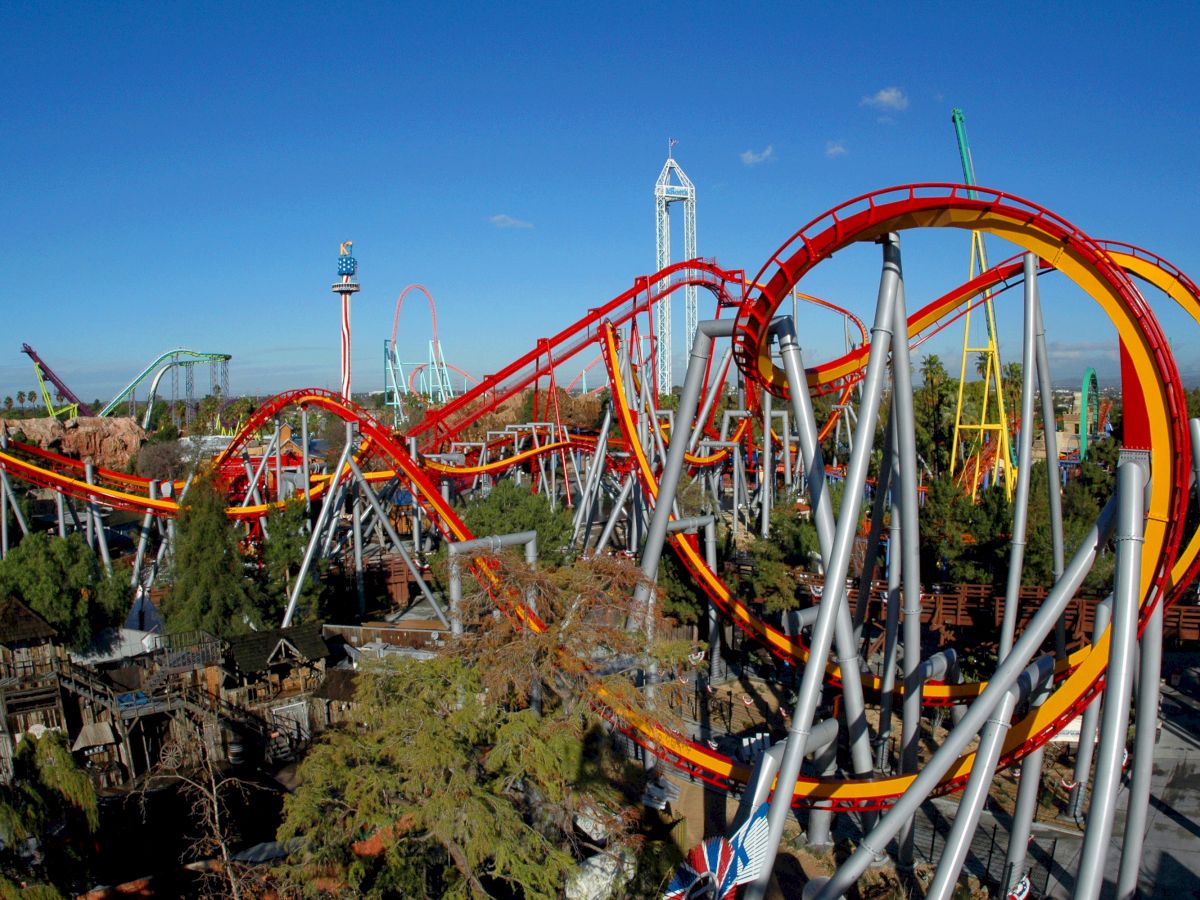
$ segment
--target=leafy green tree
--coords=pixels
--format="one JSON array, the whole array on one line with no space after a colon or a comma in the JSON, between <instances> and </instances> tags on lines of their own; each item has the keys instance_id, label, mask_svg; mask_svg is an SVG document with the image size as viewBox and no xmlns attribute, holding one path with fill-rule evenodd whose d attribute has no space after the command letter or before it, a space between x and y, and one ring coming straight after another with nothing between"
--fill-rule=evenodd
<instances>
[{"instance_id":1,"label":"leafy green tree","mask_svg":"<svg viewBox=\"0 0 1200 900\"><path fill-rule=\"evenodd\" d=\"M94 788L86 774L77 767L63 735L57 732L47 732L40 737L26 735L17 746L12 760L13 778L0 786L0 831L4 836L0 854L0 896L53 898L76 894L81 887L84 862L69 841L63 840L61 830L94 832L99 824L98 804ZM37 851L30 856L20 853L33 841ZM52 837L52 829L59 832Z\"/></svg>"},{"instance_id":2,"label":"leafy green tree","mask_svg":"<svg viewBox=\"0 0 1200 900\"><path fill-rule=\"evenodd\" d=\"M288 602L295 578L299 572L307 546L309 536L305 529L307 518L304 501L300 499L292 499L282 507L273 507L267 518L267 529L270 537L261 547L259 581L262 600L261 609L269 622L280 620ZM319 610L324 590L321 579L309 576L301 593L298 608L305 610Z\"/></svg>"},{"instance_id":3,"label":"leafy green tree","mask_svg":"<svg viewBox=\"0 0 1200 900\"><path fill-rule=\"evenodd\" d=\"M280 840L305 838L304 863L338 871L352 893L362 896L489 896L498 881L522 887L528 896L557 896L571 864L571 856L529 823L520 793L538 782L529 772L535 760L564 776L574 763L562 728L547 734L531 711L511 713L484 699L478 670L451 656L427 662L404 661L379 672L363 673L357 701L371 712L362 733L335 732L315 747L301 766L301 787L287 799ZM375 838L383 853L355 859L355 841Z\"/></svg>"},{"instance_id":4,"label":"leafy green tree","mask_svg":"<svg viewBox=\"0 0 1200 900\"><path fill-rule=\"evenodd\" d=\"M108 577L82 535L75 532L65 539L44 532L30 534L0 562L0 595L17 597L55 628L66 644L77 649L86 646L98 630L120 621L126 611L128 600L126 585L122 579Z\"/></svg>"},{"instance_id":5,"label":"leafy green tree","mask_svg":"<svg viewBox=\"0 0 1200 900\"><path fill-rule=\"evenodd\" d=\"M657 601L663 614L683 624L695 624L703 618L705 612L706 595L693 578L686 570L673 550L668 549L661 555L656 593Z\"/></svg>"},{"instance_id":6,"label":"leafy green tree","mask_svg":"<svg viewBox=\"0 0 1200 900\"><path fill-rule=\"evenodd\" d=\"M947 475L930 480L921 514L921 570L931 580L973 583L982 582L990 577L995 560L990 558L991 544L997 533L992 520L997 492L1003 501L1003 491L981 491L979 505L973 504L968 494ZM989 504L987 514L982 511L985 497Z\"/></svg>"},{"instance_id":7,"label":"leafy green tree","mask_svg":"<svg viewBox=\"0 0 1200 900\"><path fill-rule=\"evenodd\" d=\"M815 525L808 519L803 519L790 509L778 507L770 513L770 538L753 537L747 549L753 563L750 572L737 578L739 590L749 598L763 603L768 612L783 612L797 607L795 571L808 569L814 553L819 553L819 545Z\"/></svg>"},{"instance_id":8,"label":"leafy green tree","mask_svg":"<svg viewBox=\"0 0 1200 900\"><path fill-rule=\"evenodd\" d=\"M918 440L918 450L931 466L935 474L945 471L949 465L953 426L951 412L955 387L937 354L928 354L921 364L922 386L916 393L914 408Z\"/></svg>"},{"instance_id":9,"label":"leafy green tree","mask_svg":"<svg viewBox=\"0 0 1200 900\"><path fill-rule=\"evenodd\" d=\"M178 521L174 561L171 567L172 585L163 605L163 613L169 630L175 632L199 629L219 637L247 631L250 622L259 627L271 624L264 614L263 602L252 579L247 576L247 567L241 550L239 529L225 515L226 501L207 476L193 483Z\"/></svg>"},{"instance_id":10,"label":"leafy green tree","mask_svg":"<svg viewBox=\"0 0 1200 900\"><path fill-rule=\"evenodd\" d=\"M396 896L479 897L491 896L558 897L583 850L628 846L635 813L628 799L643 786L644 773L627 769L613 754L596 712L579 698L586 683L593 697L602 689L613 704L647 713L646 700L632 685L621 660L642 658L644 638L621 627L637 572L630 564L607 560L532 571L509 554L479 563L492 592L474 591L464 598L465 619L479 623L441 655L429 661L400 660L361 673L356 695L358 727L326 734L301 765L299 789L287 799L280 840L302 839L303 848L289 873L299 889L314 895L313 871L334 873L341 892L370 897ZM531 597L546 628L538 634L521 628L517 615L490 617L494 594L508 608ZM664 667L680 663L684 649L668 643L654 647ZM582 818L602 826L603 836L585 838L579 824ZM605 675L594 674L596 662L609 659Z\"/></svg>"},{"instance_id":11,"label":"leafy green tree","mask_svg":"<svg viewBox=\"0 0 1200 900\"><path fill-rule=\"evenodd\" d=\"M528 484L520 486L509 480L503 480L496 483L488 497L481 502L475 502L459 511L465 523L476 536L506 534L535 529L538 535L539 558L548 566L559 566L566 558L568 544L572 535L573 525L570 512L562 503L553 512L545 495L532 493Z\"/></svg>"},{"instance_id":12,"label":"leafy green tree","mask_svg":"<svg viewBox=\"0 0 1200 900\"><path fill-rule=\"evenodd\" d=\"M178 440L156 440L152 439L140 448L135 458L136 473L141 476L160 480L173 480L182 477L185 468L184 455Z\"/></svg>"}]
</instances>

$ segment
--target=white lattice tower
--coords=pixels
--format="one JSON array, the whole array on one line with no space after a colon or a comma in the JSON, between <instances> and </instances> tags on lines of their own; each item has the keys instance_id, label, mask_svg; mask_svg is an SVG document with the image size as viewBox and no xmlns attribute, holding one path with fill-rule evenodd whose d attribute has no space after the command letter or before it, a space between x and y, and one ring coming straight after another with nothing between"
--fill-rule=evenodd
<instances>
[{"instance_id":1,"label":"white lattice tower","mask_svg":"<svg viewBox=\"0 0 1200 900\"><path fill-rule=\"evenodd\" d=\"M697 257L695 187L672 156L672 148L676 142L669 140L669 154L656 183L655 192L656 220L656 269L661 270L671 264L670 204L682 201L684 209L684 236L683 251L684 259L693 259ZM657 304L655 324L658 390L665 394L673 387L673 355L671 325L671 299L668 295ZM696 286L690 285L685 288L685 315L686 347L690 348L698 326L698 299Z\"/></svg>"}]
</instances>

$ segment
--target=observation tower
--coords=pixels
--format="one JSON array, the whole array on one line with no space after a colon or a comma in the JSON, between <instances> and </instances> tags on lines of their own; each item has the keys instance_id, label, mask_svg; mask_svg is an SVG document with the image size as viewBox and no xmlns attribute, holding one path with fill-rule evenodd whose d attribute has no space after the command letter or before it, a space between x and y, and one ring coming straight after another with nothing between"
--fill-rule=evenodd
<instances>
[{"instance_id":1,"label":"observation tower","mask_svg":"<svg viewBox=\"0 0 1200 900\"><path fill-rule=\"evenodd\" d=\"M357 261L351 254L353 241L343 241L340 246L337 270L340 280L332 285L332 291L341 296L341 395L346 402L351 400L351 341L350 318L350 296L360 290L359 284L354 280L357 270Z\"/></svg>"},{"instance_id":2,"label":"observation tower","mask_svg":"<svg viewBox=\"0 0 1200 900\"><path fill-rule=\"evenodd\" d=\"M684 230L683 253L685 259L697 258L696 219L696 195L694 186L673 157L673 147L678 141L669 138L667 159L656 182L655 193L656 219L656 272L671 264L670 204L682 201L684 209ZM659 301L656 310L655 325L658 391L669 394L673 385L673 363L671 321L671 298L667 295ZM693 283L684 287L686 347L691 348L698 325L698 289ZM678 182L673 183L672 174Z\"/></svg>"}]
</instances>

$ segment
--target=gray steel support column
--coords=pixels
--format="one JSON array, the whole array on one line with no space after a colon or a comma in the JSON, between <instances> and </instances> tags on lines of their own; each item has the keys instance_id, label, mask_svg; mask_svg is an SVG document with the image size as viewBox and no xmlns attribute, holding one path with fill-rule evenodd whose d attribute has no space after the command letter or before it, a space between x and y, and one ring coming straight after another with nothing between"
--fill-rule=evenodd
<instances>
[{"instance_id":1,"label":"gray steel support column","mask_svg":"<svg viewBox=\"0 0 1200 900\"><path fill-rule=\"evenodd\" d=\"M1014 501L1013 526L999 646L999 659L1003 659L1011 649L1014 639L1024 559L1031 478L1030 474L1034 425L1034 385L1036 364L1035 355L1037 296L1037 259L1031 252L1024 255L1024 313L1022 355L1022 393L1017 468L1018 476Z\"/></svg>"},{"instance_id":2,"label":"gray steel support column","mask_svg":"<svg viewBox=\"0 0 1200 900\"><path fill-rule=\"evenodd\" d=\"M1007 690L983 727L974 763L961 799L956 816L932 882L925 895L926 900L947 900L952 895L995 774L1004 740L1009 730L1012 715L1018 703L1037 686L1053 677L1053 658L1046 656L1036 661L1025 669L1018 681Z\"/></svg>"},{"instance_id":3,"label":"gray steel support column","mask_svg":"<svg viewBox=\"0 0 1200 900\"><path fill-rule=\"evenodd\" d=\"M280 421L277 416L274 421L275 429L274 440L275 454L276 483L275 500L279 503L283 498L283 493L281 431Z\"/></svg>"},{"instance_id":4,"label":"gray steel support column","mask_svg":"<svg viewBox=\"0 0 1200 900\"><path fill-rule=\"evenodd\" d=\"M893 328L898 337L893 343L892 373L894 390L892 395L898 467L894 493L900 497L902 609L901 630L904 653L902 663L905 693L902 702L901 773L913 773L918 767L922 691L920 617L922 607L919 556L918 491L919 480L915 433L915 421L904 284L900 261L898 238L885 245L885 254L892 250L897 274L897 300L892 313ZM911 867L913 863L913 834L911 820L902 829L899 840L898 866ZM861 440L870 441L874 433L873 427Z\"/></svg>"},{"instance_id":5,"label":"gray steel support column","mask_svg":"<svg viewBox=\"0 0 1200 900\"><path fill-rule=\"evenodd\" d=\"M350 488L353 492L353 499L351 509L351 527L358 613L360 620L365 614L366 597L365 592L365 585L362 526L361 520L362 502L357 490Z\"/></svg>"},{"instance_id":6,"label":"gray steel support column","mask_svg":"<svg viewBox=\"0 0 1200 900\"><path fill-rule=\"evenodd\" d=\"M440 604L433 595L415 562L405 548L402 540L385 512L381 502L352 456L346 459L357 481L361 492L373 509L377 518L395 549L399 554L415 580L424 598L429 602L442 625L449 628L450 624Z\"/></svg>"},{"instance_id":7,"label":"gray steel support column","mask_svg":"<svg viewBox=\"0 0 1200 900\"><path fill-rule=\"evenodd\" d=\"M861 634L869 601L870 590L874 576L891 478L895 464L894 453L894 416L890 409L888 423L885 431L877 477L863 570L859 583L859 593L854 615L856 643L861 643Z\"/></svg>"},{"instance_id":8,"label":"gray steel support column","mask_svg":"<svg viewBox=\"0 0 1200 900\"><path fill-rule=\"evenodd\" d=\"M63 494L56 490L55 495L56 514L58 533L60 538L65 539L67 536L65 516L65 506Z\"/></svg>"},{"instance_id":9,"label":"gray steel support column","mask_svg":"<svg viewBox=\"0 0 1200 900\"><path fill-rule=\"evenodd\" d=\"M82 530L83 526L80 520L74 504L68 495L64 495L63 498L66 511L69 515L74 533ZM160 522L155 522L161 534L165 532L165 526Z\"/></svg>"},{"instance_id":10,"label":"gray steel support column","mask_svg":"<svg viewBox=\"0 0 1200 900\"><path fill-rule=\"evenodd\" d=\"M807 826L807 838L809 846L820 847L828 847L832 845L831 832L833 813L831 809L822 807L814 807L810 809ZM822 777L833 777L837 771L837 742L836 736L823 745L818 745L812 753L814 766ZM810 744L817 740L815 733L810 737ZM824 720L828 722L832 722L836 724L836 720Z\"/></svg>"},{"instance_id":11,"label":"gray steel support column","mask_svg":"<svg viewBox=\"0 0 1200 900\"><path fill-rule=\"evenodd\" d=\"M323 535L335 504L335 494L352 448L352 441L347 441L327 487L317 521L310 536L302 563L292 590L281 626L285 628L291 624L302 588L318 548L322 542Z\"/></svg>"},{"instance_id":12,"label":"gray steel support column","mask_svg":"<svg viewBox=\"0 0 1200 900\"><path fill-rule=\"evenodd\" d=\"M1024 275L1026 282L1026 296L1031 297L1034 320L1034 351L1048 474L1047 484L1053 559L1052 583L1061 578L1064 562L1063 524L1054 402L1044 324L1037 285L1037 260L1032 254L1026 254L1024 262ZM1027 852L1033 821L1036 815L1044 762L1044 747L1039 747L1021 761L1021 778L1009 838L1004 879L1001 887L1007 892L1012 890L1027 873ZM1065 616L1060 616L1055 627L1055 656L1059 661L1067 658ZM1048 692L1042 690L1033 701L1035 706L1040 706ZM1028 428L1032 432L1033 424L1031 420Z\"/></svg>"},{"instance_id":13,"label":"gray steel support column","mask_svg":"<svg viewBox=\"0 0 1200 900\"><path fill-rule=\"evenodd\" d=\"M715 403L721 394L724 376L732 356L733 350L729 346L723 355L721 361L715 369L717 376L712 384L708 386L704 401L696 418L695 423L687 444L687 450L694 453L704 435L704 427L710 417Z\"/></svg>"},{"instance_id":14,"label":"gray steel support column","mask_svg":"<svg viewBox=\"0 0 1200 900\"><path fill-rule=\"evenodd\" d=\"M366 579L362 573L362 522L359 514L362 504L359 494L355 489L359 485L356 481L347 481L346 490L352 493L352 503L350 503L350 531L354 544L354 586L359 602L359 619L367 615L367 598ZM354 444L354 422L346 422L346 445ZM351 454L347 457L347 462L353 458L355 454Z\"/></svg>"},{"instance_id":15,"label":"gray steel support column","mask_svg":"<svg viewBox=\"0 0 1200 900\"><path fill-rule=\"evenodd\" d=\"M0 499L6 503L11 503L12 511L22 534L26 536L31 532L22 512L14 490L13 489L6 469L0 467ZM7 553L7 510L0 510L0 520L3 524L4 533L3 538L3 548ZM7 433L0 427L0 450L7 451L8 447Z\"/></svg>"},{"instance_id":16,"label":"gray steel support column","mask_svg":"<svg viewBox=\"0 0 1200 900\"><path fill-rule=\"evenodd\" d=\"M1117 883L1116 900L1127 900L1136 896L1147 822L1150 790L1159 711L1163 629L1163 598L1159 596L1139 641L1139 666L1135 717L1136 727L1124 839ZM1193 490L1200 500L1200 419L1190 419L1189 424L1193 471Z\"/></svg>"},{"instance_id":17,"label":"gray steel support column","mask_svg":"<svg viewBox=\"0 0 1200 900\"><path fill-rule=\"evenodd\" d=\"M1087 798L1094 750L1095 736L1103 703L1103 693L1097 693L1088 704L1081 717L1081 728L1073 777L1075 784L1071 789L1065 816L1077 820L1081 818L1084 804ZM1111 594L1097 603L1094 613L1092 642L1093 648L1110 624L1113 598Z\"/></svg>"},{"instance_id":18,"label":"gray steel support column","mask_svg":"<svg viewBox=\"0 0 1200 900\"><path fill-rule=\"evenodd\" d=\"M1062 574L1065 557L1060 472L1052 381L1042 313L1039 298L1035 301L1036 327L1036 348L1037 370L1048 473L1049 508L1053 557L1052 577L1056 581ZM1055 637L1056 655L1060 660L1066 658L1066 635L1065 618L1056 626Z\"/></svg>"},{"instance_id":19,"label":"gray steel support column","mask_svg":"<svg viewBox=\"0 0 1200 900\"><path fill-rule=\"evenodd\" d=\"M980 695L971 705L961 721L948 732L942 743L917 774L910 786L897 800L892 808L864 838L858 848L820 889L812 900L834 900L848 891L862 874L884 851L888 843L936 787L977 734L1054 627L1054 623L1069 603L1091 567L1099 550L1107 543L1116 520L1116 500L1111 498L1065 569L1063 578L1054 586L1014 645L1012 652L998 667Z\"/></svg>"},{"instance_id":20,"label":"gray steel support column","mask_svg":"<svg viewBox=\"0 0 1200 900\"><path fill-rule=\"evenodd\" d=\"M893 495L892 513L889 524L889 553L887 571L887 598L885 620L885 640L883 666L881 677L880 715L875 764L880 771L892 771L889 747L892 731L892 713L895 684L900 602L902 537L899 491ZM898 450L893 439L890 466L880 468L891 473L892 480L898 481ZM894 438L894 417L887 435Z\"/></svg>"},{"instance_id":21,"label":"gray steel support column","mask_svg":"<svg viewBox=\"0 0 1200 900\"><path fill-rule=\"evenodd\" d=\"M781 449L784 466L784 486L790 492L794 485L792 461L792 450L790 430L790 417L786 408L774 413L774 417L781 419Z\"/></svg>"},{"instance_id":22,"label":"gray steel support column","mask_svg":"<svg viewBox=\"0 0 1200 900\"><path fill-rule=\"evenodd\" d=\"M861 667L855 630L844 586L845 569L848 564L849 542L841 576L831 576L833 553L836 541L832 502L824 477L825 468L818 439L818 432L793 321L778 318L771 326L779 339L780 352L793 404L792 413L804 463L826 578L838 577L841 581L834 619L834 643L837 661L843 673L842 690L853 773L865 777L873 771L874 762L860 676ZM882 340L872 409L864 407L869 419L862 423L865 447L850 460L860 459L861 466L855 492L844 493L856 514L860 507L891 340L891 319L880 319L881 315L892 316L898 292L902 289L899 267L899 241L887 243L884 250L884 263L873 335L872 350ZM863 815L867 827L873 822L874 813ZM853 467L848 472L847 488L855 471ZM851 543L854 535L848 534L844 539Z\"/></svg>"},{"instance_id":23,"label":"gray steel support column","mask_svg":"<svg viewBox=\"0 0 1200 900\"><path fill-rule=\"evenodd\" d=\"M93 498L89 495L88 503L89 519L95 522L95 531L97 544L106 574L111 577L113 573L111 560L104 526L99 507ZM90 486L95 483L94 466L90 458L85 462L85 479Z\"/></svg>"},{"instance_id":24,"label":"gray steel support column","mask_svg":"<svg viewBox=\"0 0 1200 900\"><path fill-rule=\"evenodd\" d=\"M88 547L94 552L96 549L95 526L93 511L93 506L90 495L84 501L85 536ZM89 485L91 482L91 475L85 475L85 480ZM13 503L16 507L16 499L13 495ZM11 494L11 486L9 490Z\"/></svg>"},{"instance_id":25,"label":"gray steel support column","mask_svg":"<svg viewBox=\"0 0 1200 900\"><path fill-rule=\"evenodd\" d=\"M759 480L760 510L760 535L764 540L770 537L769 521L772 497L775 488L772 433L772 396L769 390L762 388L763 419L763 446L760 459Z\"/></svg>"},{"instance_id":26,"label":"gray steel support column","mask_svg":"<svg viewBox=\"0 0 1200 900\"><path fill-rule=\"evenodd\" d=\"M840 516L826 566L824 590L812 636L809 659L803 674L777 786L768 814L769 834L759 877L747 885L746 896L750 900L762 900L769 885L799 772L805 745L823 685L825 665L834 639L835 622L843 617L850 652L857 656L845 587L845 579L863 491L892 338L893 315L900 275L898 238L893 234L884 240L884 261L865 379L859 426L862 430L862 440L856 442L847 473ZM816 459L814 424L806 380L798 366L799 349L795 340L795 325L785 318L780 341L791 396L796 399L807 398L807 411L800 403L793 409L806 458ZM823 518L819 511L830 499L823 490L820 497L813 495L819 534L827 531L833 512L827 508ZM845 692L847 721L853 726L856 720L866 725L862 708L850 709L850 692ZM843 689L856 685L862 697L858 670L842 673ZM858 743L865 747L867 772L872 765L868 733L863 729ZM824 468L809 464L810 486L816 481L823 482ZM852 749L856 735L851 731ZM856 770L862 762L855 758Z\"/></svg>"},{"instance_id":27,"label":"gray steel support column","mask_svg":"<svg viewBox=\"0 0 1200 900\"><path fill-rule=\"evenodd\" d=\"M1140 463L1126 459L1117 466L1117 489L1120 503L1116 547L1116 565L1111 642L1093 796L1088 815L1076 884L1075 900L1095 900L1099 895L1103 879L1104 863L1112 830L1116 797L1119 786L1129 716L1133 657L1136 641L1144 521L1143 513L1146 473Z\"/></svg>"},{"instance_id":28,"label":"gray steel support column","mask_svg":"<svg viewBox=\"0 0 1200 900\"><path fill-rule=\"evenodd\" d=\"M733 449L731 484L732 489L731 494L732 533L735 541L739 532L739 520L749 505L748 488L744 460L740 444Z\"/></svg>"},{"instance_id":29,"label":"gray steel support column","mask_svg":"<svg viewBox=\"0 0 1200 900\"><path fill-rule=\"evenodd\" d=\"M719 677L723 674L724 666L722 651L722 630L718 611L714 601L710 597L707 601L709 644L710 642L709 673L710 679ZM717 572L717 540L715 514L706 517L709 521L705 526L705 559L710 571Z\"/></svg>"},{"instance_id":30,"label":"gray steel support column","mask_svg":"<svg viewBox=\"0 0 1200 900\"><path fill-rule=\"evenodd\" d=\"M1027 853L1033 822L1036 815L1043 771L1044 749L1042 745L1021 760L1020 780L1009 837L1004 874L1001 886L1007 894L1027 873ZM1032 702L1033 707L1040 706L1048 695L1050 684L1040 686Z\"/></svg>"},{"instance_id":31,"label":"gray steel support column","mask_svg":"<svg viewBox=\"0 0 1200 900\"><path fill-rule=\"evenodd\" d=\"M577 505L573 525L572 546L578 542L582 531L584 535L584 548L587 543L588 531L595 519L595 504L599 485L605 462L607 441L612 419L612 404L606 404L603 418L590 465L586 468L586 475Z\"/></svg>"},{"instance_id":32,"label":"gray steel support column","mask_svg":"<svg viewBox=\"0 0 1200 900\"><path fill-rule=\"evenodd\" d=\"M261 475L262 467L256 474L251 468L248 452L244 450L242 454L243 467L248 480L248 485L246 493L240 506L248 507L252 501L257 505L264 505L257 484L258 480ZM264 536L269 538L269 534L265 515L259 515L258 520ZM264 456L262 461L263 465L269 459L270 447Z\"/></svg>"},{"instance_id":33,"label":"gray steel support column","mask_svg":"<svg viewBox=\"0 0 1200 900\"><path fill-rule=\"evenodd\" d=\"M578 547L581 553L585 554L598 517L602 513L603 497L603 479L607 463L607 453L597 450L593 456L594 467L589 465L586 474L586 482L579 492L576 524L573 531L571 547Z\"/></svg>"},{"instance_id":34,"label":"gray steel support column","mask_svg":"<svg viewBox=\"0 0 1200 900\"><path fill-rule=\"evenodd\" d=\"M131 587L136 588L140 582L141 570L144 558L153 516L149 507L144 515L140 530L139 539L131 579ZM148 487L148 495L150 500L157 500L158 488L158 480L150 480ZM61 499L61 494L56 494L57 497Z\"/></svg>"},{"instance_id":35,"label":"gray steel support column","mask_svg":"<svg viewBox=\"0 0 1200 900\"><path fill-rule=\"evenodd\" d=\"M658 495L642 552L641 568L643 577L635 591L635 605L639 610L644 608L645 622L651 622L653 613L653 584L657 576L658 566L667 532L667 524L670 517L682 471L687 446L685 440L672 440L660 476ZM705 375L714 337L732 335L734 320L710 320L699 323L692 348L676 418L679 423L691 422L696 414L700 389Z\"/></svg>"},{"instance_id":36,"label":"gray steel support column","mask_svg":"<svg viewBox=\"0 0 1200 900\"><path fill-rule=\"evenodd\" d=\"M619 518L627 503L634 488L635 476L630 472L626 477L619 494L614 502L610 515L592 553L592 559L604 551L607 546ZM630 526L633 514L631 509L626 514L627 530Z\"/></svg>"},{"instance_id":37,"label":"gray steel support column","mask_svg":"<svg viewBox=\"0 0 1200 900\"><path fill-rule=\"evenodd\" d=\"M417 482L413 481L408 485L412 499L412 522L411 526L413 545L413 553L417 555L423 553L421 530L421 509L416 499L418 492ZM410 437L408 444L409 454L414 463L418 463L419 455L416 437ZM518 436L514 435L514 441Z\"/></svg>"},{"instance_id":38,"label":"gray steel support column","mask_svg":"<svg viewBox=\"0 0 1200 900\"><path fill-rule=\"evenodd\" d=\"M1163 598L1159 597L1148 619L1140 641L1139 674L1135 717L1136 727L1127 810L1116 895L1117 900L1129 900L1136 896L1146 831L1159 705L1163 630Z\"/></svg>"},{"instance_id":39,"label":"gray steel support column","mask_svg":"<svg viewBox=\"0 0 1200 900\"><path fill-rule=\"evenodd\" d=\"M310 467L309 452L308 417L308 408L306 404L301 407L302 474L306 515L311 513Z\"/></svg>"},{"instance_id":40,"label":"gray steel support column","mask_svg":"<svg viewBox=\"0 0 1200 900\"><path fill-rule=\"evenodd\" d=\"M177 516L169 516L166 520L166 540L164 544L167 553L173 560L175 548L177 528ZM162 496L166 499L172 498L175 493L173 480L167 480L161 484ZM186 491L186 487L176 499L178 514L183 512L183 495ZM158 558L163 558L161 548ZM190 486L190 475L188 483Z\"/></svg>"},{"instance_id":41,"label":"gray steel support column","mask_svg":"<svg viewBox=\"0 0 1200 900\"><path fill-rule=\"evenodd\" d=\"M344 507L349 485L347 479L341 476L340 468L338 479L330 484L330 488L334 488L333 507L335 515ZM337 528L336 523L330 522L322 541L320 552L322 558L332 558L335 538L337 534Z\"/></svg>"},{"instance_id":42,"label":"gray steel support column","mask_svg":"<svg viewBox=\"0 0 1200 900\"><path fill-rule=\"evenodd\" d=\"M243 450L242 457L246 467L249 483L247 497L252 493L257 504L264 503L262 497L270 495L265 489L266 485L264 475L278 442L278 425L277 430L268 443L257 468L251 472L248 451ZM258 486L260 481L263 481L264 489L260 493ZM248 505L244 501L242 505Z\"/></svg>"},{"instance_id":43,"label":"gray steel support column","mask_svg":"<svg viewBox=\"0 0 1200 900\"><path fill-rule=\"evenodd\" d=\"M730 827L735 830L745 823L758 808L771 794L779 767L779 763L787 745L786 740L769 747L754 767L742 795ZM836 719L829 718L813 724L809 737L810 749L806 755L814 756L832 745L836 749L839 725Z\"/></svg>"},{"instance_id":44,"label":"gray steel support column","mask_svg":"<svg viewBox=\"0 0 1200 900\"><path fill-rule=\"evenodd\" d=\"M8 498L13 515L23 535L27 536L30 532L29 526L21 509L20 504L16 495L7 476L7 472L0 470L0 475L3 479L3 489L4 495Z\"/></svg>"}]
</instances>

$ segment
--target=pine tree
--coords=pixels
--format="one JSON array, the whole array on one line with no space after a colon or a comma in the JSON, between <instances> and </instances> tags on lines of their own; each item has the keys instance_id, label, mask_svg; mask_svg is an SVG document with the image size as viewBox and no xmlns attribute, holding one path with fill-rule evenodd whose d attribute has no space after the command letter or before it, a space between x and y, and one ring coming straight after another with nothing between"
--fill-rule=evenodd
<instances>
[{"instance_id":1,"label":"pine tree","mask_svg":"<svg viewBox=\"0 0 1200 900\"><path fill-rule=\"evenodd\" d=\"M238 529L225 515L226 501L209 478L202 478L193 483L178 521L175 555L171 568L172 586L162 608L169 631L176 632L198 629L219 637L247 631L251 621L257 628L265 625L261 602L253 582L247 575L247 568L240 546Z\"/></svg>"},{"instance_id":2,"label":"pine tree","mask_svg":"<svg viewBox=\"0 0 1200 900\"><path fill-rule=\"evenodd\" d=\"M272 508L267 518L267 529L271 539L265 541L260 551L260 586L263 610L269 621L278 621L286 609L295 578L299 572L307 546L309 536L304 527L308 519L302 498L287 501L284 506ZM324 586L311 570L300 596L298 611L309 612L318 610ZM322 561L314 560L314 566L321 568Z\"/></svg>"}]
</instances>

